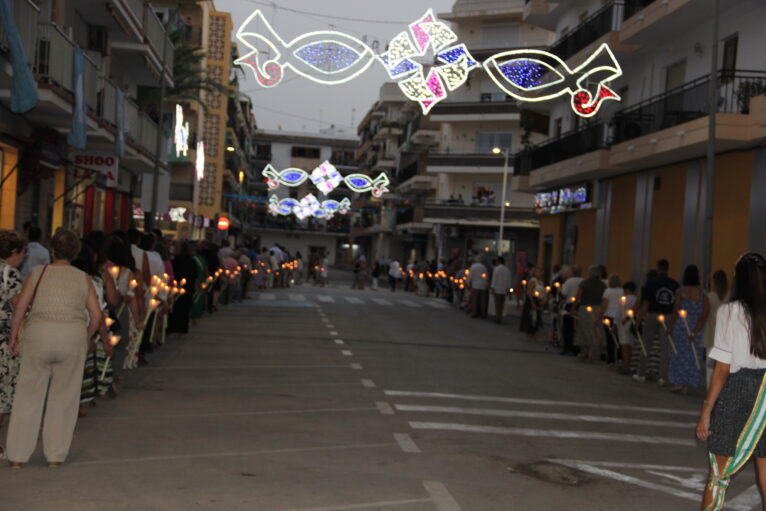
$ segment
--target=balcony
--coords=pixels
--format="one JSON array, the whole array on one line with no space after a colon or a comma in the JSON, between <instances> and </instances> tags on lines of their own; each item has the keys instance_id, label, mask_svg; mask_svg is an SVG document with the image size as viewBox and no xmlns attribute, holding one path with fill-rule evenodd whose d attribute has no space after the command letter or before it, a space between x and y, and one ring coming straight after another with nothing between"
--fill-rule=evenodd
<instances>
[{"instance_id":1,"label":"balcony","mask_svg":"<svg viewBox=\"0 0 766 511\"><path fill-rule=\"evenodd\" d=\"M525 151L517 153L514 157L514 176L520 176L528 175L536 169L597 150L606 148L605 126L603 122L598 122L575 132L565 134L558 138L552 139Z\"/></svg>"},{"instance_id":2,"label":"balcony","mask_svg":"<svg viewBox=\"0 0 766 511\"><path fill-rule=\"evenodd\" d=\"M12 0L11 4L13 20L18 30L28 63L33 66L35 57L37 40L39 9L31 0ZM0 50L5 51L9 51L7 37L1 24L0 26Z\"/></svg>"},{"instance_id":3,"label":"balcony","mask_svg":"<svg viewBox=\"0 0 766 511\"><path fill-rule=\"evenodd\" d=\"M517 102L512 100L508 101L449 102L442 102L433 107L429 116L432 121L439 122L469 122L492 121L519 121L521 117Z\"/></svg>"},{"instance_id":4,"label":"balcony","mask_svg":"<svg viewBox=\"0 0 766 511\"><path fill-rule=\"evenodd\" d=\"M639 0L625 0L623 19L619 35L619 43L637 46L656 46L656 41L672 39L677 32L685 29L694 27L709 21L709 9L691 0L667 0L661 1Z\"/></svg>"},{"instance_id":5,"label":"balcony","mask_svg":"<svg viewBox=\"0 0 766 511\"><path fill-rule=\"evenodd\" d=\"M622 4L612 0L590 16L583 22L558 40L552 45L549 51L565 61L593 43L594 43L611 32L615 32L618 29L617 20L621 19L622 11Z\"/></svg>"},{"instance_id":6,"label":"balcony","mask_svg":"<svg viewBox=\"0 0 766 511\"><path fill-rule=\"evenodd\" d=\"M623 10L623 21L627 20L633 16L638 13L651 4L657 0L623 0L624 5Z\"/></svg>"},{"instance_id":7,"label":"balcony","mask_svg":"<svg viewBox=\"0 0 766 511\"><path fill-rule=\"evenodd\" d=\"M437 144L440 136L440 129L439 124L429 121L419 116L409 123L404 136L404 141L416 146L428 146Z\"/></svg>"},{"instance_id":8,"label":"balcony","mask_svg":"<svg viewBox=\"0 0 766 511\"><path fill-rule=\"evenodd\" d=\"M403 195L421 195L426 194L437 189L437 177L421 174L416 174L402 181L401 184L396 187L396 192Z\"/></svg>"},{"instance_id":9,"label":"balcony","mask_svg":"<svg viewBox=\"0 0 766 511\"><path fill-rule=\"evenodd\" d=\"M454 199L449 200L427 199L424 210L424 221L436 224L467 224L500 225L500 204L470 204ZM530 208L507 207L505 213L506 222L511 223L521 220L532 221L535 217L534 211Z\"/></svg>"},{"instance_id":10,"label":"balcony","mask_svg":"<svg viewBox=\"0 0 766 511\"><path fill-rule=\"evenodd\" d=\"M460 154L438 153L432 152L428 154L427 167L427 172L446 173L488 173L495 174L503 172L505 160L504 157L491 154L480 153L476 154L464 153Z\"/></svg>"},{"instance_id":11,"label":"balcony","mask_svg":"<svg viewBox=\"0 0 766 511\"><path fill-rule=\"evenodd\" d=\"M556 18L550 14L560 5L561 1L555 2L547 0L525 0L523 16L523 20L528 23L553 31L556 26Z\"/></svg>"}]
</instances>

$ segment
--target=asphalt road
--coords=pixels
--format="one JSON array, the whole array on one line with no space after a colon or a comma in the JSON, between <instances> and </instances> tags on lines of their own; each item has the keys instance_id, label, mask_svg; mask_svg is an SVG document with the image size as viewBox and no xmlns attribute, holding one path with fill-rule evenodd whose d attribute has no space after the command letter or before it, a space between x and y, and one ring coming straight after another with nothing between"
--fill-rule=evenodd
<instances>
[{"instance_id":1,"label":"asphalt road","mask_svg":"<svg viewBox=\"0 0 766 511\"><path fill-rule=\"evenodd\" d=\"M186 340L171 340L152 357L150 366L129 373L122 394L115 400L104 399L79 423L68 463L59 469L46 469L40 450L21 471L0 468L0 510L131 510L314 511L327 510L465 511L634 510L673 511L696 508L706 473L706 451L692 439L699 397L679 396L530 344L517 333L517 320L509 317L506 326L472 319L439 301L396 292L301 286L256 294L252 299L205 318ZM732 483L727 509L748 511L759 503L750 466Z\"/></svg>"}]
</instances>

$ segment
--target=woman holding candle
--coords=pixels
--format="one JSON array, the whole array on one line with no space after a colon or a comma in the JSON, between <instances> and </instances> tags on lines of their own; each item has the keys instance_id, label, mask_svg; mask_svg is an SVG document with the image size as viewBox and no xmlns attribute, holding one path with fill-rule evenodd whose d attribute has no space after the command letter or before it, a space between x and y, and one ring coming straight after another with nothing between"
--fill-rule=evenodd
<instances>
[{"instance_id":1,"label":"woman holding candle","mask_svg":"<svg viewBox=\"0 0 766 511\"><path fill-rule=\"evenodd\" d=\"M608 288L604 290L600 306L602 322L604 326L604 332L606 344L606 363L607 367L613 366L616 362L618 357L617 350L617 335L616 331L622 321L624 310L626 300L620 300L624 297L620 277L616 274L612 274L608 280ZM609 322L603 322L604 318Z\"/></svg>"},{"instance_id":2,"label":"woman holding candle","mask_svg":"<svg viewBox=\"0 0 766 511\"><path fill-rule=\"evenodd\" d=\"M191 254L191 249L188 242L184 241L176 243L175 256L173 260L173 268L175 277L186 292L178 295L174 303L169 317L168 328L168 333L176 333L180 336L188 334L194 292L196 288L197 270L196 264Z\"/></svg>"},{"instance_id":3,"label":"woman holding candle","mask_svg":"<svg viewBox=\"0 0 766 511\"><path fill-rule=\"evenodd\" d=\"M203 316L208 293L206 281L209 276L207 262L201 251L204 246L202 242L196 246L192 246L192 251L196 272L196 291L193 296L193 302L191 312L191 321L194 325L197 319ZM262 271L258 265L254 264L262 281Z\"/></svg>"},{"instance_id":4,"label":"woman holding candle","mask_svg":"<svg viewBox=\"0 0 766 511\"><path fill-rule=\"evenodd\" d=\"M578 308L578 321L576 329L575 342L580 349L579 359L594 362L600 359L601 334L603 330L600 326L601 322L598 320L601 302L606 286L601 279L601 272L599 266L590 266L587 278L580 283L577 291L575 303Z\"/></svg>"},{"instance_id":5,"label":"woman holding candle","mask_svg":"<svg viewBox=\"0 0 766 511\"><path fill-rule=\"evenodd\" d=\"M83 370L88 341L103 323L97 296L90 277L69 264L80 252L80 241L72 231L60 229L51 240L54 263L35 268L22 289L12 317L10 346L11 354L21 354L21 362L8 433L7 452L12 468L19 468L28 461L36 446L43 410L45 417L42 434L44 452L50 466L58 466L64 461L69 451L77 417ZM19 338L20 326L25 322L23 338Z\"/></svg>"},{"instance_id":6,"label":"woman holding candle","mask_svg":"<svg viewBox=\"0 0 766 511\"><path fill-rule=\"evenodd\" d=\"M137 286L140 276L135 271L129 245L119 237L115 236L110 239L107 250L108 264L112 266L110 272L121 301L115 311L115 318L117 323L115 332L121 340L115 345L112 361L113 382L111 390L108 392L111 397L115 396L121 379L122 372L126 365L126 359L131 345L135 343L138 335L138 330L136 325L140 323L141 314L139 306L139 301L136 297L135 289L131 287L130 282L135 281Z\"/></svg>"},{"instance_id":7,"label":"woman holding candle","mask_svg":"<svg viewBox=\"0 0 766 511\"><path fill-rule=\"evenodd\" d=\"M700 285L700 277L698 268L694 265L690 265L685 268L681 287L675 292L675 305L669 328L677 352L671 357L668 378L672 392L687 393L689 387L698 387L701 382L701 360L699 356L702 352L702 333L709 311L709 302Z\"/></svg>"},{"instance_id":8,"label":"woman holding candle","mask_svg":"<svg viewBox=\"0 0 766 511\"><path fill-rule=\"evenodd\" d=\"M538 341L536 335L539 329L542 328L542 314L543 304L545 297L545 290L542 269L536 265L531 271L531 276L526 286L520 324L520 330L527 334L528 340L534 342Z\"/></svg>"},{"instance_id":9,"label":"woman holding candle","mask_svg":"<svg viewBox=\"0 0 766 511\"><path fill-rule=\"evenodd\" d=\"M748 253L740 258L735 269L731 301L721 306L717 314L714 344L709 357L717 362L707 395L702 407L696 430L697 439L708 442L710 466L710 478L703 495L702 509L718 511L723 508L725 493L731 478L751 457L755 457L757 481L762 498L766 493L766 438L763 434L765 423L766 393L764 376L766 372L766 261L760 254Z\"/></svg>"},{"instance_id":10,"label":"woman holding candle","mask_svg":"<svg viewBox=\"0 0 766 511\"><path fill-rule=\"evenodd\" d=\"M22 280L18 269L24 261L26 242L17 232L9 230L0 230L0 426L2 426L5 415L10 413L19 367L19 359L11 354L9 349L10 323L14 305L22 288ZM4 454L4 448L0 444L0 459Z\"/></svg>"}]
</instances>

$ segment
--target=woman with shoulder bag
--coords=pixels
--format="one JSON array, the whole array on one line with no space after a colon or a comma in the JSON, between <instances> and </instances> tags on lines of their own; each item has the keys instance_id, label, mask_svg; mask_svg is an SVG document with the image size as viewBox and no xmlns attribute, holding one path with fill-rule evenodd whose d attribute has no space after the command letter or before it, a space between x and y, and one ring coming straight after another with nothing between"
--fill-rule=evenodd
<instances>
[{"instance_id":1,"label":"woman with shoulder bag","mask_svg":"<svg viewBox=\"0 0 766 511\"><path fill-rule=\"evenodd\" d=\"M70 264L80 251L80 240L72 231L60 229L51 241L54 263L35 268L23 287L11 321L10 351L14 354L21 354L21 362L7 439L7 454L11 468L19 468L29 460L35 448L44 408L45 416L42 433L44 453L50 467L57 467L65 460L70 448L77 417L84 365L89 341L97 331L102 322L101 308L90 277ZM24 326L23 339L18 335L23 322Z\"/></svg>"}]
</instances>

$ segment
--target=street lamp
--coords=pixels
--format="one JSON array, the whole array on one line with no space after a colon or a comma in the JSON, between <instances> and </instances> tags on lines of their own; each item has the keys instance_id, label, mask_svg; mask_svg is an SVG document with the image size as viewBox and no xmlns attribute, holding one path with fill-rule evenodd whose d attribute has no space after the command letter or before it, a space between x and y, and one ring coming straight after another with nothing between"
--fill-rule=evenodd
<instances>
[{"instance_id":1,"label":"street lamp","mask_svg":"<svg viewBox=\"0 0 766 511\"><path fill-rule=\"evenodd\" d=\"M502 256L502 248L504 232L505 208L510 204L506 202L507 183L508 167L510 151L510 148L501 149L500 147L494 147L491 152L496 155L504 154L505 159L504 164L503 176L502 193L500 215L500 223L498 237L498 249L497 247L498 256Z\"/></svg>"}]
</instances>

